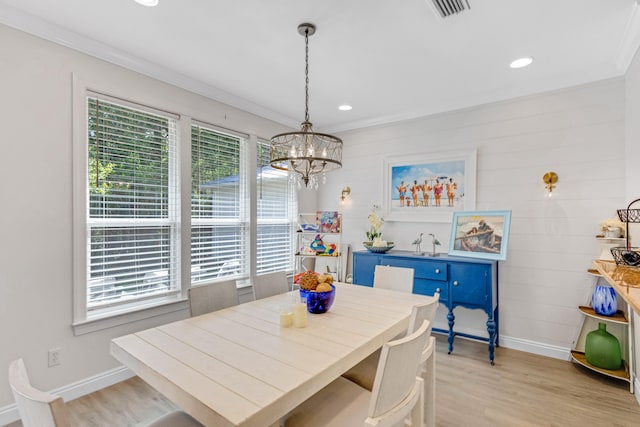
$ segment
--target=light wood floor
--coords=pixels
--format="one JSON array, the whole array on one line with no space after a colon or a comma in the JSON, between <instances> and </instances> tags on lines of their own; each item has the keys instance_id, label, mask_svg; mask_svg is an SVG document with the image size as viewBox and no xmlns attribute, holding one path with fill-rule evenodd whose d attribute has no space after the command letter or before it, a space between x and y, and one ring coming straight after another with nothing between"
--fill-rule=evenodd
<instances>
[{"instance_id":1,"label":"light wood floor","mask_svg":"<svg viewBox=\"0 0 640 427\"><path fill-rule=\"evenodd\" d=\"M503 348L496 348L495 367L488 364L486 344L457 338L453 354L447 355L446 337L437 335L437 423L438 427L553 427L582 427L587 425L618 426L623 427L640 426L640 405L629 391L627 383L602 376L572 363ZM174 405L136 377L68 403L72 427L96 427L131 426L143 420L153 419L172 409ZM9 425L15 427L22 425L18 422Z\"/></svg>"}]
</instances>

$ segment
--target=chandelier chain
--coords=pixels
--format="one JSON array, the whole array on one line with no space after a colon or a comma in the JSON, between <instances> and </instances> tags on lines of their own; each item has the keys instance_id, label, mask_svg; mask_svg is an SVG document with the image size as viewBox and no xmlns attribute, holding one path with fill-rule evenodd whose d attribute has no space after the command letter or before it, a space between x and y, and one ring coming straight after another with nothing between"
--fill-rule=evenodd
<instances>
[{"instance_id":1,"label":"chandelier chain","mask_svg":"<svg viewBox=\"0 0 640 427\"><path fill-rule=\"evenodd\" d=\"M309 31L308 27L305 31L305 122L309 122L309 45L308 41L309 35Z\"/></svg>"}]
</instances>

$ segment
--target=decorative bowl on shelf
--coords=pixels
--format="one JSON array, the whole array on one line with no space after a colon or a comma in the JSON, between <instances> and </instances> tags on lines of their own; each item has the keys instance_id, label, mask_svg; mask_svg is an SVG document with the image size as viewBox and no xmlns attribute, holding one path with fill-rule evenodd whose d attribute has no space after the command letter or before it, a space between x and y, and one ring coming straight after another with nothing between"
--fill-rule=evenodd
<instances>
[{"instance_id":1,"label":"decorative bowl on shelf","mask_svg":"<svg viewBox=\"0 0 640 427\"><path fill-rule=\"evenodd\" d=\"M323 292L318 292L304 289L300 289L300 297L302 300L306 300L307 307L307 311L314 314L319 314L327 312L331 307L335 299L335 295L336 289L334 285L331 285L331 291Z\"/></svg>"},{"instance_id":2,"label":"decorative bowl on shelf","mask_svg":"<svg viewBox=\"0 0 640 427\"><path fill-rule=\"evenodd\" d=\"M384 253L388 251L394 247L394 242L387 242L387 246L373 246L373 242L363 242L363 244L368 251L375 253Z\"/></svg>"}]
</instances>

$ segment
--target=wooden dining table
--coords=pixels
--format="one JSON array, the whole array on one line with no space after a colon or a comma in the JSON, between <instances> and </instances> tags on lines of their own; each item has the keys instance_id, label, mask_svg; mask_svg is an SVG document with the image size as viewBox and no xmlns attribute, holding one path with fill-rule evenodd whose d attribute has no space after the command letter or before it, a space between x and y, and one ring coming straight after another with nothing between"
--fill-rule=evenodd
<instances>
[{"instance_id":1,"label":"wooden dining table","mask_svg":"<svg viewBox=\"0 0 640 427\"><path fill-rule=\"evenodd\" d=\"M306 328L280 327L280 311L291 303L296 291L242 304L222 310L156 327L113 339L110 348L113 356L182 409L207 426L250 426L263 427L277 424L279 419L394 337L406 330L413 304L429 301L432 297L336 282L336 298L330 310L322 314L308 314L308 324Z\"/></svg>"}]
</instances>

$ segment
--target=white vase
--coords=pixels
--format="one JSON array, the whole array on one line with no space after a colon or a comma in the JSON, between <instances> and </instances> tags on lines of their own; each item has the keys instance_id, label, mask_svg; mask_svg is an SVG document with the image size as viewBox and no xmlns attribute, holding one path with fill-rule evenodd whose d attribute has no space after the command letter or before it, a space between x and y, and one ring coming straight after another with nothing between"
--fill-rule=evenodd
<instances>
[{"instance_id":1,"label":"white vase","mask_svg":"<svg viewBox=\"0 0 640 427\"><path fill-rule=\"evenodd\" d=\"M618 238L621 236L621 232L620 228L614 227L610 227L604 230L604 237L609 238Z\"/></svg>"}]
</instances>

